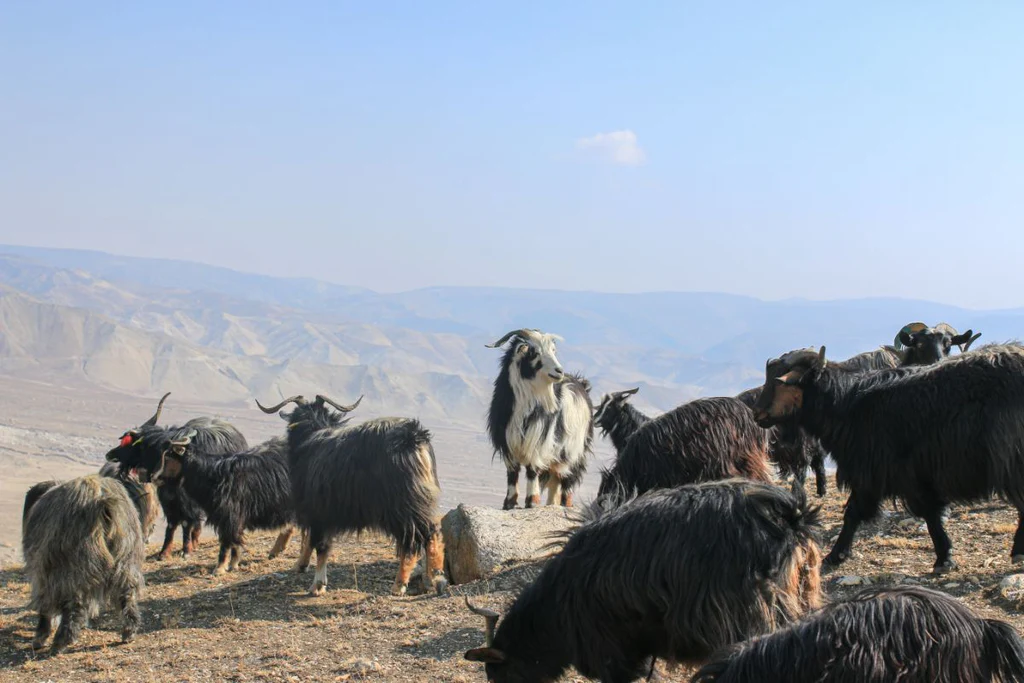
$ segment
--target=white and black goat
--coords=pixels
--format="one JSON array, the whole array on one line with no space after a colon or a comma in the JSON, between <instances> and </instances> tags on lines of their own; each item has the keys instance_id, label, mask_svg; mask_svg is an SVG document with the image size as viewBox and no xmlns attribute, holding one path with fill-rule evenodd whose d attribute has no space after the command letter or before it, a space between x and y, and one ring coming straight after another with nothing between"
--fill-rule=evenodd
<instances>
[{"instance_id":1,"label":"white and black goat","mask_svg":"<svg viewBox=\"0 0 1024 683\"><path fill-rule=\"evenodd\" d=\"M581 376L565 372L556 356L556 342L560 337L533 329L518 329L506 334L487 348L499 348L511 341L503 355L488 414L488 430L495 453L500 455L507 468L507 489L503 509L513 509L518 501L518 484L520 468L525 467L527 477L526 508L540 505L540 483L548 489L548 504L554 504L559 493L562 506L571 507L573 490L584 476L588 457L592 452L593 432L593 406L589 395L590 383Z\"/></svg>"}]
</instances>

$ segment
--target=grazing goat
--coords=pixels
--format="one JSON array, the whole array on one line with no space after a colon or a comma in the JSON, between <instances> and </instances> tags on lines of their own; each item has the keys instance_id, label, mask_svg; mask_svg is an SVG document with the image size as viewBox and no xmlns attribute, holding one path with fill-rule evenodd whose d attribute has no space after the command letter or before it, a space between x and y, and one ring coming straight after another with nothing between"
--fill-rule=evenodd
<instances>
[{"instance_id":1,"label":"grazing goat","mask_svg":"<svg viewBox=\"0 0 1024 683\"><path fill-rule=\"evenodd\" d=\"M142 565L145 551L139 510L123 484L116 479L93 474L62 483L44 482L30 489L25 501L22 544L26 571L31 583L32 605L40 614L31 647L40 650L50 636L52 619L59 615L60 624L51 647L52 653L57 654L76 641L83 626L111 601L115 601L121 613L123 643L132 640L141 622L138 603L144 584Z\"/></svg>"},{"instance_id":2,"label":"grazing goat","mask_svg":"<svg viewBox=\"0 0 1024 683\"><path fill-rule=\"evenodd\" d=\"M284 550L294 531L294 507L292 503L287 441L282 437L273 439L241 453L220 457L191 452L191 443L198 430L191 431L175 439L163 434L157 441L154 451L159 450L160 458L139 461L140 477L154 481L159 486L179 487L205 511L208 522L216 528L220 543L218 563L212 573L219 575L237 568L244 543L244 531L282 529L270 554L272 560Z\"/></svg>"},{"instance_id":3,"label":"grazing goat","mask_svg":"<svg viewBox=\"0 0 1024 683\"><path fill-rule=\"evenodd\" d=\"M502 509L511 509L517 506L520 468L525 467L527 479L525 507L540 506L540 483L548 489L548 505L554 504L560 493L561 506L571 507L573 491L584 475L593 440L593 408L589 394L590 384L585 378L564 371L556 356L556 336L533 329L520 329L509 332L486 348L499 348L511 341L502 358L488 414L488 430L495 454L500 455L507 469L507 490Z\"/></svg>"},{"instance_id":4,"label":"grazing goat","mask_svg":"<svg viewBox=\"0 0 1024 683\"><path fill-rule=\"evenodd\" d=\"M980 683L1024 681L1024 643L1010 624L1000 620L980 618L958 600L938 591L921 587L869 588L850 599L835 603L779 631L736 645L698 671L690 683L854 683L895 681L902 683Z\"/></svg>"},{"instance_id":5,"label":"grazing goat","mask_svg":"<svg viewBox=\"0 0 1024 683\"><path fill-rule=\"evenodd\" d=\"M782 423L771 428L768 437L769 443L768 447L769 459L776 464L782 477L793 476L802 488L805 484L807 468L811 468L815 476L816 492L819 497L823 497L827 491L827 472L825 466L826 453L817 439L809 435L800 427L792 423ZM735 398L751 408L761 393L761 386L746 390Z\"/></svg>"},{"instance_id":6,"label":"grazing goat","mask_svg":"<svg viewBox=\"0 0 1024 683\"><path fill-rule=\"evenodd\" d=\"M836 480L841 489L849 490L841 533L825 561L834 567L847 558L855 533L861 522L876 516L884 499L901 500L914 515L924 518L936 552L935 572L944 572L956 566L951 557L951 542L943 527L942 514L948 503L981 501L997 493L1016 507L1021 517L1010 552L1015 563L1024 559L1024 346L990 345L931 366L919 366L864 373L848 373L825 362L825 348L793 351L767 362L765 386L753 410L758 423L766 427L796 418L801 427L821 440L837 464Z\"/></svg>"},{"instance_id":7,"label":"grazing goat","mask_svg":"<svg viewBox=\"0 0 1024 683\"><path fill-rule=\"evenodd\" d=\"M497 682L526 681L541 683L558 680L570 665L585 676L613 683L633 681L653 670L655 657L677 662L701 661L719 648L772 630L820 604L819 553L813 536L818 508L807 508L805 494L747 480L735 479L648 492L622 506L607 508L613 501L599 498L584 514L585 523L570 534L561 552L548 561L535 581L522 591L499 626L497 613L469 607L487 619L486 646L469 650L464 658L485 663L488 680Z\"/></svg>"},{"instance_id":8,"label":"grazing goat","mask_svg":"<svg viewBox=\"0 0 1024 683\"><path fill-rule=\"evenodd\" d=\"M617 453L621 453L628 439L638 428L652 419L641 412L630 403L629 399L639 391L639 387L632 389L604 394L594 414L593 421L601 430L603 435L610 438Z\"/></svg>"},{"instance_id":9,"label":"grazing goat","mask_svg":"<svg viewBox=\"0 0 1024 683\"><path fill-rule=\"evenodd\" d=\"M767 432L756 424L748 407L733 397L698 399L682 405L643 424L628 441L611 469L602 472L599 495L629 495L654 489L738 477L770 483Z\"/></svg>"},{"instance_id":10,"label":"grazing goat","mask_svg":"<svg viewBox=\"0 0 1024 683\"><path fill-rule=\"evenodd\" d=\"M160 457L161 451L152 444L165 442L165 438L177 439L195 429L196 435L191 441L190 448L192 453L213 456L221 456L246 451L248 445L243 435L233 426L221 420L203 417L190 420L180 427L158 427L157 421L169 392L161 398L155 414L138 428L127 431L122 435L119 445L106 454L106 461L118 463L123 475L128 475L143 460L151 462ZM164 560L170 556L174 533L178 526L182 527L182 555L187 558L198 543L204 520L203 509L176 485L158 486L158 498L167 524L163 546L155 559Z\"/></svg>"},{"instance_id":11,"label":"grazing goat","mask_svg":"<svg viewBox=\"0 0 1024 683\"><path fill-rule=\"evenodd\" d=\"M297 523L310 534L296 567L301 573L307 569L313 548L318 552L312 595L322 594L327 588L327 563L335 535L373 529L394 537L400 566L391 593L404 596L421 553L426 552L424 588L429 580L438 594L448 585L444 575L444 546L440 531L439 501L440 489L430 432L416 419L390 417L375 419L350 427L345 415L359 405L363 397L347 407L319 394L311 404L301 396L293 396L272 407L257 406L270 415L292 402L297 407L289 414L280 414L289 423L287 432L291 483Z\"/></svg>"}]
</instances>

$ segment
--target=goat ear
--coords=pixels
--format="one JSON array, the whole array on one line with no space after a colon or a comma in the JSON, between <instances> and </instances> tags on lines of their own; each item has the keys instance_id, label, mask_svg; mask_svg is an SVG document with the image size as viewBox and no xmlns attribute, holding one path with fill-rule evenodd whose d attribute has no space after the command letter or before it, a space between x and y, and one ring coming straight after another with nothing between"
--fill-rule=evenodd
<instances>
[{"instance_id":1,"label":"goat ear","mask_svg":"<svg viewBox=\"0 0 1024 683\"><path fill-rule=\"evenodd\" d=\"M179 456L184 456L186 452L186 446L179 444L172 444L171 451L174 455Z\"/></svg>"},{"instance_id":2,"label":"goat ear","mask_svg":"<svg viewBox=\"0 0 1024 683\"><path fill-rule=\"evenodd\" d=\"M793 386L798 384L803 375L806 371L801 371L797 369L794 369L776 378L776 382L782 385Z\"/></svg>"},{"instance_id":3,"label":"goat ear","mask_svg":"<svg viewBox=\"0 0 1024 683\"><path fill-rule=\"evenodd\" d=\"M529 345L525 343L520 343L516 348L515 355L521 355L525 353L528 349Z\"/></svg>"},{"instance_id":4,"label":"goat ear","mask_svg":"<svg viewBox=\"0 0 1024 683\"><path fill-rule=\"evenodd\" d=\"M503 651L490 647L473 648L466 652L464 656L466 660L486 663L491 664L497 664L504 663L506 659L505 653Z\"/></svg>"},{"instance_id":5,"label":"goat ear","mask_svg":"<svg viewBox=\"0 0 1024 683\"><path fill-rule=\"evenodd\" d=\"M971 339L973 331L969 329L963 333L953 336L951 340L951 344L957 345L963 347L964 344L968 343Z\"/></svg>"},{"instance_id":6,"label":"goat ear","mask_svg":"<svg viewBox=\"0 0 1024 683\"><path fill-rule=\"evenodd\" d=\"M898 337L901 344L906 347L910 347L914 345L913 336L909 333L904 330L899 333Z\"/></svg>"}]
</instances>

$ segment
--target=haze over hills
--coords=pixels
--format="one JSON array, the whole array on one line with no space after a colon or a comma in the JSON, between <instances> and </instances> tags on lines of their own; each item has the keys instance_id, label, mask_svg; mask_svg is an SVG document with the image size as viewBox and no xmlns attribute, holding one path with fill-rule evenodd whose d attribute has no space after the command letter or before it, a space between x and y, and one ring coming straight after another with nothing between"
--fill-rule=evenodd
<instances>
[{"instance_id":1,"label":"haze over hills","mask_svg":"<svg viewBox=\"0 0 1024 683\"><path fill-rule=\"evenodd\" d=\"M732 394L762 381L764 359L796 347L825 344L830 357L843 357L890 342L899 326L916 319L984 332L982 342L1015 338L1024 324L1024 310L972 311L935 303L892 299L766 302L749 297L711 293L616 294L488 288L435 288L390 294L310 280L276 278L192 263L123 257L94 252L3 246L0 252L0 372L13 377L84 383L139 396L171 391L185 400L232 404L296 393L327 392L345 401L364 393L367 412L408 414L469 428L481 427L499 354L483 346L514 327L535 327L564 336L559 353L565 367L585 373L595 385L595 400L602 392L640 384L639 406L662 411L696 396Z\"/></svg>"}]
</instances>

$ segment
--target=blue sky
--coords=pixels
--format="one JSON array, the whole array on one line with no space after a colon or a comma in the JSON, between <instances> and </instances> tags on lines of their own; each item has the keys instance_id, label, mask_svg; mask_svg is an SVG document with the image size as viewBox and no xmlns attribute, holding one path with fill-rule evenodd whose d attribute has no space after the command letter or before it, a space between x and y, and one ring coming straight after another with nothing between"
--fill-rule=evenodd
<instances>
[{"instance_id":1,"label":"blue sky","mask_svg":"<svg viewBox=\"0 0 1024 683\"><path fill-rule=\"evenodd\" d=\"M0 241L189 259L256 272L314 277L387 291L434 285L502 285L614 291L689 290L722 291L772 298L919 297L982 308L1024 305L1024 4L1015 2L709 3L192 3L14 2L0 8Z\"/></svg>"}]
</instances>

